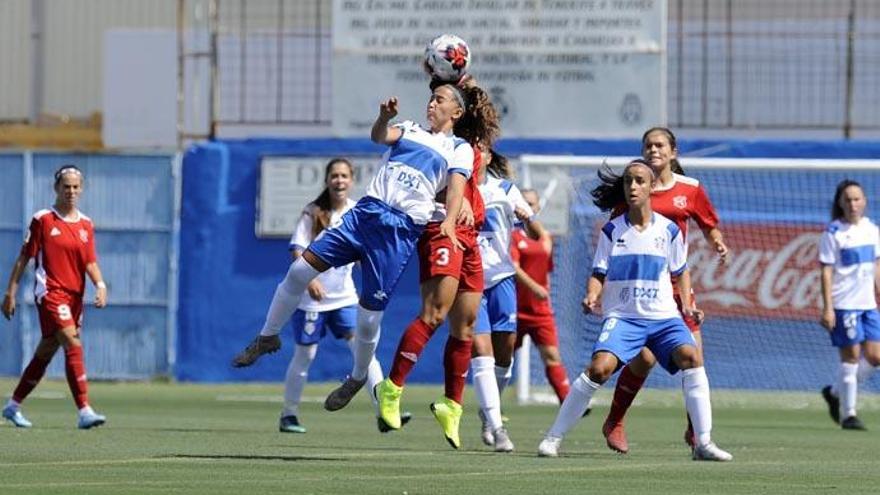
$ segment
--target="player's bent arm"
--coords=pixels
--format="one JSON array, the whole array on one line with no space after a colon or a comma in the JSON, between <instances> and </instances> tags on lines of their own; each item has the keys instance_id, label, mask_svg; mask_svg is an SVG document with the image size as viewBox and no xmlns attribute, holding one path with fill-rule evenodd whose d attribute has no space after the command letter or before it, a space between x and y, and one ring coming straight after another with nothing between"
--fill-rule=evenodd
<instances>
[{"instance_id":1,"label":"player's bent arm","mask_svg":"<svg viewBox=\"0 0 880 495\"><path fill-rule=\"evenodd\" d=\"M445 203L447 215L440 226L440 233L445 236L450 238L457 249L463 249L455 234L455 226L462 204L464 191L467 179L464 175L454 172L449 174L446 195L446 201Z\"/></svg>"},{"instance_id":2,"label":"player's bent arm","mask_svg":"<svg viewBox=\"0 0 880 495\"><path fill-rule=\"evenodd\" d=\"M378 144L392 145L398 141L402 137L403 131L397 127L389 127L388 124L397 114L398 101L395 97L391 97L380 105L380 111L371 129L371 137L372 141Z\"/></svg>"},{"instance_id":3,"label":"player's bent arm","mask_svg":"<svg viewBox=\"0 0 880 495\"><path fill-rule=\"evenodd\" d=\"M726 262L729 254L729 249L724 241L722 233L716 226L711 228L701 229L705 238L713 247L721 259L722 262Z\"/></svg>"},{"instance_id":4,"label":"player's bent arm","mask_svg":"<svg viewBox=\"0 0 880 495\"><path fill-rule=\"evenodd\" d=\"M593 274L589 279L587 285L587 294L582 303L584 313L601 314L600 301L604 280L604 275Z\"/></svg>"},{"instance_id":5,"label":"player's bent arm","mask_svg":"<svg viewBox=\"0 0 880 495\"><path fill-rule=\"evenodd\" d=\"M93 262L86 265L86 272L90 279L96 287L95 307L102 308L107 305L107 287L97 262Z\"/></svg>"},{"instance_id":6,"label":"player's bent arm","mask_svg":"<svg viewBox=\"0 0 880 495\"><path fill-rule=\"evenodd\" d=\"M537 297L542 300L548 299L549 295L546 289L529 276L527 272L523 270L518 262L513 263L515 270L515 276L516 280L523 284Z\"/></svg>"},{"instance_id":7,"label":"player's bent arm","mask_svg":"<svg viewBox=\"0 0 880 495\"><path fill-rule=\"evenodd\" d=\"M821 292L823 307L820 323L826 330L831 331L835 325L835 315L833 307L832 290L832 280L834 268L833 265L822 264L821 269Z\"/></svg>"},{"instance_id":8,"label":"player's bent arm","mask_svg":"<svg viewBox=\"0 0 880 495\"><path fill-rule=\"evenodd\" d=\"M3 302L2 311L5 318L10 319L14 315L16 302L15 301L19 283L29 261L29 257L25 253L20 253L18 257L13 264L11 272Z\"/></svg>"}]
</instances>

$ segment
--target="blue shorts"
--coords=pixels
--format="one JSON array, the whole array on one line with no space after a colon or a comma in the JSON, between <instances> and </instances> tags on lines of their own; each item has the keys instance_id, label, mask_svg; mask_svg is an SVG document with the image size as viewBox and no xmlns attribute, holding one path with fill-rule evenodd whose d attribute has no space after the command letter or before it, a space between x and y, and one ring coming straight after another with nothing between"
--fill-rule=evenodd
<instances>
[{"instance_id":1,"label":"blue shorts","mask_svg":"<svg viewBox=\"0 0 880 495\"><path fill-rule=\"evenodd\" d=\"M517 326L517 304L516 287L514 277L512 276L504 279L489 289L484 290L479 309L475 330L475 334L488 334L492 332L516 332Z\"/></svg>"},{"instance_id":2,"label":"blue shorts","mask_svg":"<svg viewBox=\"0 0 880 495\"><path fill-rule=\"evenodd\" d=\"M642 347L648 347L656 357L658 362L671 374L675 374L679 370L673 361L672 354L679 347L683 345L690 345L696 347L696 343L689 329L680 317L660 320L636 319L622 319L611 317L603 322L602 330L593 348L592 354L602 351L609 352L615 355L622 364L626 364L638 355Z\"/></svg>"},{"instance_id":3,"label":"blue shorts","mask_svg":"<svg viewBox=\"0 0 880 495\"><path fill-rule=\"evenodd\" d=\"M360 305L369 310L380 311L384 310L416 247L418 239L424 227L415 224L409 216L372 197L364 197L351 209L343 215L341 225L325 230L307 249L330 266L337 267L356 261L361 261L362 282Z\"/></svg>"},{"instance_id":4,"label":"blue shorts","mask_svg":"<svg viewBox=\"0 0 880 495\"><path fill-rule=\"evenodd\" d=\"M318 343L329 331L337 340L353 335L356 327L357 315L357 305L352 305L333 310L318 312L296 310L291 319L291 323L294 333L295 342L299 345L310 345Z\"/></svg>"},{"instance_id":5,"label":"blue shorts","mask_svg":"<svg viewBox=\"0 0 880 495\"><path fill-rule=\"evenodd\" d=\"M852 346L867 341L880 341L880 315L876 309L866 310L842 310L834 309L836 322L834 329L830 334L832 343L835 347L839 348Z\"/></svg>"}]
</instances>

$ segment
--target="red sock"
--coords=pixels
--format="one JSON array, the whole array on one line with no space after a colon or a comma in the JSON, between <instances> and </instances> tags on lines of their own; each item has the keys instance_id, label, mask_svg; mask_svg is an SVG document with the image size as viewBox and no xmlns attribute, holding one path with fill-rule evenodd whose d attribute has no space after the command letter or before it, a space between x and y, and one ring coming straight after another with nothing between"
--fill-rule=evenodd
<instances>
[{"instance_id":1,"label":"red sock","mask_svg":"<svg viewBox=\"0 0 880 495\"><path fill-rule=\"evenodd\" d=\"M625 366L621 372L618 378L610 411L606 419L606 423L614 424L622 421L633 400L643 385L646 378L637 376L631 372L629 367Z\"/></svg>"},{"instance_id":2,"label":"red sock","mask_svg":"<svg viewBox=\"0 0 880 495\"><path fill-rule=\"evenodd\" d=\"M546 366L545 370L547 378L551 386L554 390L561 404L569 393L570 385L566 370L562 364Z\"/></svg>"},{"instance_id":3,"label":"red sock","mask_svg":"<svg viewBox=\"0 0 880 495\"><path fill-rule=\"evenodd\" d=\"M67 381L77 407L80 409L88 405L88 390L87 381L83 357L83 351L81 346L71 345L65 349L65 368Z\"/></svg>"},{"instance_id":4,"label":"red sock","mask_svg":"<svg viewBox=\"0 0 880 495\"><path fill-rule=\"evenodd\" d=\"M450 335L447 341L444 353L445 385L445 396L459 404L462 404L463 392L470 362L473 343L472 340L462 341Z\"/></svg>"},{"instance_id":5,"label":"red sock","mask_svg":"<svg viewBox=\"0 0 880 495\"><path fill-rule=\"evenodd\" d=\"M44 360L35 355L30 362L24 371L12 395L12 399L21 404L29 394L41 380L51 360Z\"/></svg>"},{"instance_id":6,"label":"red sock","mask_svg":"<svg viewBox=\"0 0 880 495\"><path fill-rule=\"evenodd\" d=\"M403 386L408 376L435 330L422 320L417 318L411 322L402 335L397 349L395 354L389 375L389 379L398 386Z\"/></svg>"}]
</instances>

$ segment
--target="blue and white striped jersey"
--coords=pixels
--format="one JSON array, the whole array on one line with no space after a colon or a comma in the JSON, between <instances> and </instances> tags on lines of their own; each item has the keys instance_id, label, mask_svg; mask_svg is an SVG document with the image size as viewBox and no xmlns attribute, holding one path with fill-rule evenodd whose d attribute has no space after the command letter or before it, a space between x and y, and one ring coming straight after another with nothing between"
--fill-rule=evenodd
<instances>
[{"instance_id":1,"label":"blue and white striped jersey","mask_svg":"<svg viewBox=\"0 0 880 495\"><path fill-rule=\"evenodd\" d=\"M682 232L674 222L655 212L650 225L643 231L638 230L630 224L625 213L607 222L600 231L592 273L605 276L602 298L603 317L648 319L664 319L680 317L673 295L670 274L679 276L686 268L687 250Z\"/></svg>"},{"instance_id":2,"label":"blue and white striped jersey","mask_svg":"<svg viewBox=\"0 0 880 495\"><path fill-rule=\"evenodd\" d=\"M515 274L515 270L510 252L510 242L513 229L518 222L514 212L517 205L532 214L529 205L523 198L517 186L508 180L495 177L491 174L487 173L486 181L478 187L485 205L485 220L479 233L479 242L486 289L491 288L502 280Z\"/></svg>"},{"instance_id":3,"label":"blue and white striped jersey","mask_svg":"<svg viewBox=\"0 0 880 495\"><path fill-rule=\"evenodd\" d=\"M877 225L865 216L856 225L840 220L832 221L820 238L819 261L824 265L832 265L834 270L832 278L832 300L834 309L865 310L877 308L874 289L875 263L880 253L880 236Z\"/></svg>"},{"instance_id":4,"label":"blue and white striped jersey","mask_svg":"<svg viewBox=\"0 0 880 495\"><path fill-rule=\"evenodd\" d=\"M405 213L419 226L427 223L436 209L435 196L447 186L448 173L459 173L468 178L473 170L473 150L467 142L450 134L433 133L410 121L394 125L403 131L401 138L384 154L379 169L368 187L366 195L380 200L393 208Z\"/></svg>"}]
</instances>

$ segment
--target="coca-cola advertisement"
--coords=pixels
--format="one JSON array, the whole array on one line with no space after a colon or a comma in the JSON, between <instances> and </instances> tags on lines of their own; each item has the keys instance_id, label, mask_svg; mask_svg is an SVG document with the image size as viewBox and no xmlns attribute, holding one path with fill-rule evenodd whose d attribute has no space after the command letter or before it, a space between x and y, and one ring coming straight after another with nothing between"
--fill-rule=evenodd
<instances>
[{"instance_id":1,"label":"coca-cola advertisement","mask_svg":"<svg viewBox=\"0 0 880 495\"><path fill-rule=\"evenodd\" d=\"M818 320L821 301L820 268L818 262L818 242L825 225L803 224L796 225L755 223L731 223L723 225L725 240L731 252L727 264L721 264L712 246L707 243L698 229L693 225L689 237L689 265L698 306L706 311L707 316L739 316Z\"/></svg>"}]
</instances>

